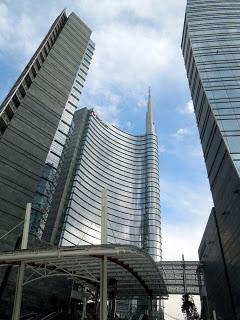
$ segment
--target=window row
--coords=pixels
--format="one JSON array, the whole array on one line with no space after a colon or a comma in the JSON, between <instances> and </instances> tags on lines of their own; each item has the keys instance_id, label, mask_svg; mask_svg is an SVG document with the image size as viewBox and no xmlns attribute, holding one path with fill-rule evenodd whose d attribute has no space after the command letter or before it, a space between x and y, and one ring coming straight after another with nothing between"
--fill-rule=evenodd
<instances>
[{"instance_id":1,"label":"window row","mask_svg":"<svg viewBox=\"0 0 240 320\"><path fill-rule=\"evenodd\" d=\"M110 140L116 141L118 143L127 144L132 145L138 147L142 145L142 146L146 144L148 140L153 140L157 141L157 136L153 134L134 136L132 136L126 133L125 132L125 136L123 136L123 131L116 129L116 132L112 130L110 129L112 128L106 128L107 125L103 125L95 116L90 116L90 125L94 124L96 128L100 129L100 131L102 131L104 135L108 136ZM135 137L135 139L132 138Z\"/></svg>"},{"instance_id":2,"label":"window row","mask_svg":"<svg viewBox=\"0 0 240 320\"><path fill-rule=\"evenodd\" d=\"M147 207L149 211L150 206L151 207L156 208L159 212L160 210L159 201L159 197L152 197L151 195L151 201L147 202L145 202L142 200L132 199L132 202L126 202L125 199L118 198L108 197L108 204L109 208L122 211L123 210L125 210L128 214L132 215L137 210L141 212L144 212ZM96 194L96 190L91 190L91 192L87 189L81 184L79 184L75 183L71 191L70 199L71 198L75 198L76 197L84 199L88 199L95 202L99 205L101 205L101 193Z\"/></svg>"},{"instance_id":3,"label":"window row","mask_svg":"<svg viewBox=\"0 0 240 320\"><path fill-rule=\"evenodd\" d=\"M101 210L88 203L85 201L80 203L70 200L67 208L65 214L69 215L78 221L83 223L83 219L85 219L94 225L99 226L101 225ZM143 223L144 215L131 215L123 214L119 215L119 213L111 211L108 215L108 223L113 225L118 224L124 226L130 226L133 228L139 228ZM160 216L159 212L157 213L147 215L147 219L146 220L149 227L151 226L155 228L160 228Z\"/></svg>"},{"instance_id":4,"label":"window row","mask_svg":"<svg viewBox=\"0 0 240 320\"><path fill-rule=\"evenodd\" d=\"M81 231L88 234L95 234L97 238L98 237L100 236L101 232L101 226L91 223L87 220L83 218L80 221L75 219L69 215L67 215L65 222L64 229L73 232L74 228L77 232ZM141 235L145 234L143 233L143 229L141 226L137 228L136 227L134 228L130 226L125 226L117 224L114 224L108 223L108 235L112 234L111 233L115 235L119 238L132 239L130 240L138 239ZM149 240L153 240L157 242L159 241L159 235L160 229L155 231L157 232L155 233L150 233L146 234L146 238Z\"/></svg>"},{"instance_id":5,"label":"window row","mask_svg":"<svg viewBox=\"0 0 240 320\"><path fill-rule=\"evenodd\" d=\"M126 207L124 203L119 201L117 203L108 200L108 204L109 214L111 215L112 211L118 213L122 215L135 216L141 216L147 213L159 215L160 211L159 201L148 203L145 208L145 206L137 206L133 204L131 207ZM75 202L80 204L86 202L90 205L90 201L92 205L93 206L98 209L101 208L101 198L99 197L94 197L93 195L89 195L89 194L90 193L83 189L82 188L80 192L74 188L70 196L69 201L73 200Z\"/></svg>"},{"instance_id":6,"label":"window row","mask_svg":"<svg viewBox=\"0 0 240 320\"><path fill-rule=\"evenodd\" d=\"M108 152L99 146L100 147L92 146L91 142L87 143L87 141L84 145L82 152L82 156L83 154L84 156L87 149L88 153L95 157L95 160L98 161L100 160L103 163L113 163L113 165L122 166L127 168L131 170L135 167L135 169L139 169L141 170L147 167L151 167L152 166L158 168L158 162L159 160L157 155L155 154L152 156L147 157L141 161L137 161L136 159L129 159L129 160L122 156L122 157L116 155L112 152ZM86 156L87 158L87 153Z\"/></svg>"},{"instance_id":7,"label":"window row","mask_svg":"<svg viewBox=\"0 0 240 320\"><path fill-rule=\"evenodd\" d=\"M130 172L129 171L129 175L124 175L118 170L114 171L112 165L107 166L103 165L101 161L97 161L96 159L92 158L92 159L84 153L82 154L81 160L78 164L78 167L84 166L87 170L88 166L90 168L95 172L100 173L110 180L121 181L126 184L133 185L141 185L141 184L145 186L148 182L154 181L155 183L159 183L159 177L157 173L148 171L147 175L146 173L141 175L130 174L132 173Z\"/></svg>"},{"instance_id":8,"label":"window row","mask_svg":"<svg viewBox=\"0 0 240 320\"><path fill-rule=\"evenodd\" d=\"M150 181L152 182L145 186L146 185L139 185L139 186L135 184L125 183L123 181L119 182L119 179L110 179L106 178L106 176L102 174L92 170L89 166L84 167L83 162L78 169L76 173L75 178L79 175L80 179L84 176L96 182L100 182L104 185L108 186L108 187L113 189L115 188L121 191L129 192L130 193L141 192L141 193L145 192L147 187L147 191L151 191L154 188L159 191L159 185L158 181Z\"/></svg>"},{"instance_id":9,"label":"window row","mask_svg":"<svg viewBox=\"0 0 240 320\"><path fill-rule=\"evenodd\" d=\"M114 153L123 154L128 158L129 156L130 160L133 156L136 159L142 159L146 157L146 154L151 153L158 155L158 146L154 143L152 144L149 140L149 143L145 145L145 148L131 148L133 147L125 142L123 145L122 142L116 141L112 142L107 139L105 135L105 137L100 134L96 135L96 131L92 130L91 126L87 131L84 140L86 141L91 140L93 146L94 145L99 146L111 152L114 150Z\"/></svg>"},{"instance_id":10,"label":"window row","mask_svg":"<svg viewBox=\"0 0 240 320\"><path fill-rule=\"evenodd\" d=\"M108 189L108 199L114 203L117 201L123 201L121 202L130 204L135 203L139 205L147 204L146 200L145 193L128 193L124 194L123 192L121 193L115 190ZM75 192L75 188L79 190L82 188L88 192L89 192L96 195L97 196L101 197L102 193L103 187L99 182L99 181L96 182L92 180L85 176L82 176L81 179L75 179L73 183L73 191ZM151 192L151 197L157 202L161 201L160 200L159 191L157 190Z\"/></svg>"}]
</instances>

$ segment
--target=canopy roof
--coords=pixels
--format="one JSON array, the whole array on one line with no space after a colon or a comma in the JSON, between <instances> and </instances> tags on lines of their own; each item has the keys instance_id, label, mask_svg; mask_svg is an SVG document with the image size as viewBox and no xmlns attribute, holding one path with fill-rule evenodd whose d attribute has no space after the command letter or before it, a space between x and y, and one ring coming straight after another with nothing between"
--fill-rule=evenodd
<instances>
[{"instance_id":1,"label":"canopy roof","mask_svg":"<svg viewBox=\"0 0 240 320\"><path fill-rule=\"evenodd\" d=\"M108 279L112 278L117 280L117 297L122 298L145 296L149 296L153 298L160 297L168 297L167 289L160 271L157 265L151 257L151 256L138 247L127 245L100 245L92 246L79 246L32 250L19 250L12 252L4 252L0 254L0 265L13 264L19 264L21 260L25 262L26 267L37 270L36 276L31 277L25 284L36 280L43 277L65 274L78 279L82 283L86 283L91 287L95 287L99 284L100 270L100 262L104 255L107 255L108 262L107 267Z\"/></svg>"}]
</instances>

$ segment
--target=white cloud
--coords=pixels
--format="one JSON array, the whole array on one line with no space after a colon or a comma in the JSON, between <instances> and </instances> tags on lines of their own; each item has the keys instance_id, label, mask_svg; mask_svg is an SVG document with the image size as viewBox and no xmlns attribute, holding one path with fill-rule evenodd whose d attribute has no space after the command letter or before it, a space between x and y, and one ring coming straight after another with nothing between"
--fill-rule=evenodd
<instances>
[{"instance_id":1,"label":"white cloud","mask_svg":"<svg viewBox=\"0 0 240 320\"><path fill-rule=\"evenodd\" d=\"M184 136L192 134L191 133L191 131L189 129L185 128L179 128L175 133L171 134L172 137L181 138Z\"/></svg>"},{"instance_id":2,"label":"white cloud","mask_svg":"<svg viewBox=\"0 0 240 320\"><path fill-rule=\"evenodd\" d=\"M187 103L186 107L186 111L190 114L194 113L194 108L192 100L191 100Z\"/></svg>"},{"instance_id":3,"label":"white cloud","mask_svg":"<svg viewBox=\"0 0 240 320\"><path fill-rule=\"evenodd\" d=\"M132 129L133 125L131 121L127 121L126 123L126 127L129 129Z\"/></svg>"},{"instance_id":4,"label":"white cloud","mask_svg":"<svg viewBox=\"0 0 240 320\"><path fill-rule=\"evenodd\" d=\"M163 250L163 256L164 260L177 260L181 259L181 255L183 252L188 260L198 259L198 255L197 252L206 223L212 207L212 200L208 189L204 186L194 186L183 181L168 181L161 178L161 202L166 212L162 211L162 228Z\"/></svg>"},{"instance_id":5,"label":"white cloud","mask_svg":"<svg viewBox=\"0 0 240 320\"><path fill-rule=\"evenodd\" d=\"M186 219L193 218L194 220L194 224L198 224L202 219L207 217L210 213L210 209L212 205L212 200L211 196L209 192L209 187L202 182L198 185L193 187L193 185L189 182L182 180L170 181L172 180L161 179L161 198L166 204L168 208L175 212L178 217Z\"/></svg>"},{"instance_id":6,"label":"white cloud","mask_svg":"<svg viewBox=\"0 0 240 320\"><path fill-rule=\"evenodd\" d=\"M174 59L174 51L171 43L167 37L156 30L150 27L139 25L134 26L130 25L124 25L119 23L115 23L110 26L104 26L99 30L94 33L93 38L97 44L94 58L92 64L94 71L88 81L91 81L90 91L97 92L110 87L115 86L121 89L121 91L127 90L130 95L137 95L144 88L144 95L146 95L147 88L149 84L154 82L161 72L166 73L168 68Z\"/></svg>"},{"instance_id":7,"label":"white cloud","mask_svg":"<svg viewBox=\"0 0 240 320\"><path fill-rule=\"evenodd\" d=\"M159 148L159 152L162 153L166 152L167 150L165 145L160 144L158 150Z\"/></svg>"},{"instance_id":8,"label":"white cloud","mask_svg":"<svg viewBox=\"0 0 240 320\"><path fill-rule=\"evenodd\" d=\"M94 107L94 111L95 109L97 113L100 118L109 123L115 126L119 126L119 122L118 118L119 110L116 104L103 105L96 105L95 103Z\"/></svg>"},{"instance_id":9,"label":"white cloud","mask_svg":"<svg viewBox=\"0 0 240 320\"><path fill-rule=\"evenodd\" d=\"M78 1L73 2L79 12L83 12L89 21L90 27L92 23L94 31L92 37L96 44L96 48L91 68L95 72L91 72L87 80L89 92L91 94L97 94L102 92L107 89L120 92L122 96L130 98L135 102L133 106L134 111L138 113L136 106L145 107L148 86L150 85L164 91L166 86L172 81L176 84L172 86L182 86L186 79L180 48L180 42L184 16L178 13L184 10L185 4L180 1L170 0L166 3L162 4L157 0L133 0L129 1L125 0L117 1L103 0L99 1L91 0L78 2ZM156 93L161 95L161 92Z\"/></svg>"},{"instance_id":10,"label":"white cloud","mask_svg":"<svg viewBox=\"0 0 240 320\"><path fill-rule=\"evenodd\" d=\"M41 27L39 28L31 17L27 15L23 12L19 12L19 15L14 12L3 3L0 3L0 42L1 54L13 55L19 52L21 57L23 61L31 55L36 49L41 39L41 30L39 34Z\"/></svg>"},{"instance_id":11,"label":"white cloud","mask_svg":"<svg viewBox=\"0 0 240 320\"><path fill-rule=\"evenodd\" d=\"M101 24L104 19L108 23L114 20L124 19L127 20L135 18L141 19L159 25L167 24L176 26L180 25L182 28L183 20L184 16L179 15L179 12L183 12L185 7L185 3L181 1L177 0L168 0L168 2L162 3L157 0L130 0L132 1L124 0L119 1L105 0L98 1L92 0L84 0L80 2L78 0L74 0L73 3L82 11L90 17L88 18L94 19L96 24ZM177 18L175 21L169 20L169 16L174 16Z\"/></svg>"},{"instance_id":12,"label":"white cloud","mask_svg":"<svg viewBox=\"0 0 240 320\"><path fill-rule=\"evenodd\" d=\"M179 112L187 115L191 115L194 114L194 108L192 100L190 100L185 104L186 105L182 108L177 109Z\"/></svg>"},{"instance_id":13,"label":"white cloud","mask_svg":"<svg viewBox=\"0 0 240 320\"><path fill-rule=\"evenodd\" d=\"M201 162L202 162L204 158L203 157L203 153L202 148L199 143L198 145L192 146L189 153L190 153L191 156L197 159L201 160Z\"/></svg>"},{"instance_id":14,"label":"white cloud","mask_svg":"<svg viewBox=\"0 0 240 320\"><path fill-rule=\"evenodd\" d=\"M17 11L13 4L8 4L8 8L3 2L0 12L0 46L3 48L8 47L8 52L19 53L22 66L34 51L50 24L63 7L69 7L69 13L73 10L81 16L94 31L92 36L96 43L96 49L87 82L87 86L89 95L102 95L102 100L106 106L104 91L109 90L116 93L116 88L121 95L132 98L135 102L133 109L137 112L134 106L143 105L146 98L148 85L158 83L159 87L166 82L166 79L181 79L182 84L185 75L181 58L179 42L184 17L179 15L179 10L184 9L184 5L175 0L171 0L164 5L157 0L148 0L116 1L104 0L98 1L94 0L72 1L71 5L65 0L53 1L51 6L44 0L40 7L37 3L27 0L23 0ZM40 19L34 15L36 11L44 13L45 19ZM120 104L115 104L118 108Z\"/></svg>"},{"instance_id":15,"label":"white cloud","mask_svg":"<svg viewBox=\"0 0 240 320\"><path fill-rule=\"evenodd\" d=\"M181 224L178 220L178 223L162 223L162 228L163 250L163 260L181 260L182 254L184 254L186 260L198 260L198 249L204 229L203 225L200 226L192 225L190 220L189 224Z\"/></svg>"}]
</instances>

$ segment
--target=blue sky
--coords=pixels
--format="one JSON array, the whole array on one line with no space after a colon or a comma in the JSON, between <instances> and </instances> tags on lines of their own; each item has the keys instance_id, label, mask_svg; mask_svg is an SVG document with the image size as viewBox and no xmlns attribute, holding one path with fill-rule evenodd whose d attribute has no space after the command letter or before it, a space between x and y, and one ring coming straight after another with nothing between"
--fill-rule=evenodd
<instances>
[{"instance_id":1,"label":"blue sky","mask_svg":"<svg viewBox=\"0 0 240 320\"><path fill-rule=\"evenodd\" d=\"M0 1L0 99L2 100L37 47L55 18L63 8L67 8L67 14L74 10L93 31L92 38L96 45L96 50L81 100L80 105L95 107L98 113L106 120L131 133L136 134L144 132L148 87L151 86L155 123L160 145L160 173L163 247L163 259L168 260L180 259L183 252L188 260L196 259L198 247L212 204L207 177L189 90L180 47L185 7L185 1L179 0L160 1L156 0L52 0L32 1L28 0L14 1Z\"/></svg>"}]
</instances>

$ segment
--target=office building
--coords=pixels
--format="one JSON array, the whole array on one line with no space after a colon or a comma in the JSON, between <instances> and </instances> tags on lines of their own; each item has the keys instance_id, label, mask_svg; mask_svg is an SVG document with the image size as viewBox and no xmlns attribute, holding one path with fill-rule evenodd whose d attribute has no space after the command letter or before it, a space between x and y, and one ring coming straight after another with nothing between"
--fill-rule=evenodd
<instances>
[{"instance_id":1,"label":"office building","mask_svg":"<svg viewBox=\"0 0 240 320\"><path fill-rule=\"evenodd\" d=\"M74 116L70 135L62 154L61 163L61 171L54 180L58 180L53 192L39 192L39 203L46 204L45 197L53 198L43 232L42 239L54 245L67 246L101 244L101 200L103 188L107 187L107 204L108 218L107 243L133 245L141 248L151 255L155 261L160 261L162 256L161 251L161 238L159 180L158 143L153 123L151 97L149 92L148 103L148 110L146 116L146 132L142 135L131 135L102 120L93 109L84 108L76 111ZM124 317L135 307L143 312L148 311L148 298L140 301L128 299L124 301L118 301L116 305L118 313ZM42 234L36 230L42 224L34 225L37 235Z\"/></svg>"},{"instance_id":2,"label":"office building","mask_svg":"<svg viewBox=\"0 0 240 320\"><path fill-rule=\"evenodd\" d=\"M23 219L26 203L31 202L41 175L57 169L63 146L68 135L73 115L76 109L92 57L94 49L94 44L90 39L91 31L73 12L68 18L64 10L57 18L44 39L3 102L0 109L0 150L1 154L0 177L0 234L3 234L15 226ZM10 235L6 241L11 249L14 244L14 236Z\"/></svg>"},{"instance_id":3,"label":"office building","mask_svg":"<svg viewBox=\"0 0 240 320\"><path fill-rule=\"evenodd\" d=\"M131 244L144 249L158 262L161 258L161 240L158 155L158 143L153 124L151 98L149 94L147 115L146 133L142 135L132 135L122 131L114 126L103 121L93 109L84 108L76 112L73 121L72 135L63 153L63 164L49 214L43 238L53 244L59 244L63 246L78 245L100 244L101 212L101 195L104 187L108 188L108 243Z\"/></svg>"},{"instance_id":4,"label":"office building","mask_svg":"<svg viewBox=\"0 0 240 320\"><path fill-rule=\"evenodd\" d=\"M27 202L33 202L32 215L32 224L39 222L43 228L45 220L43 215L39 215L37 197L42 181L50 176L54 176L59 170L61 156L64 145L68 138L74 113L77 107L94 50L94 43L90 40L91 30L74 12L67 16L64 10L56 19L38 48L3 102L0 108L0 233L1 237L15 227L7 236L1 239L1 250L13 250L16 245L18 237L21 233L25 210ZM38 296L34 284L28 286L23 297L23 307L26 312L28 306L42 310L48 306L49 293L54 295L54 290L59 293L67 288L58 288L48 282L48 293L46 293L46 284L43 280L38 283ZM1 268L0 279L0 313L2 319L9 319L11 313L15 287L15 272L9 273L9 269ZM32 242L35 240L31 237L28 246L42 245L40 241ZM54 188L54 185L49 185L49 188Z\"/></svg>"},{"instance_id":5,"label":"office building","mask_svg":"<svg viewBox=\"0 0 240 320\"><path fill-rule=\"evenodd\" d=\"M212 320L214 312L221 319L240 319L240 252L239 248L240 238L240 217L239 213L240 201L240 117L240 88L239 84L240 78L240 70L239 66L240 58L239 46L240 42L239 34L240 30L240 3L236 1L196 0L187 0L187 6L182 41L182 49L194 106L195 113L208 174L214 204L215 208L210 216L199 250L200 259L205 265L205 275L208 297L209 315Z\"/></svg>"}]
</instances>

